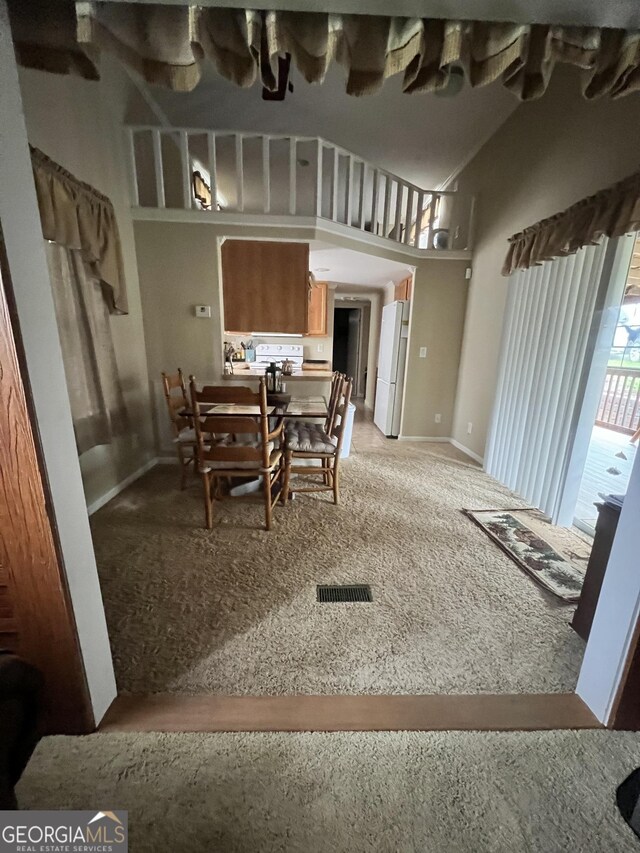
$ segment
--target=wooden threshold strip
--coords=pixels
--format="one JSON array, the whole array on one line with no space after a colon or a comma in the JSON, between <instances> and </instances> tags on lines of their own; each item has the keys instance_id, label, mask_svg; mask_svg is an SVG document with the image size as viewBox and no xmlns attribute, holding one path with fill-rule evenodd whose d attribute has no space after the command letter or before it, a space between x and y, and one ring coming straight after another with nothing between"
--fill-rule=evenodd
<instances>
[{"instance_id":1,"label":"wooden threshold strip","mask_svg":"<svg viewBox=\"0 0 640 853\"><path fill-rule=\"evenodd\" d=\"M574 694L378 695L331 695L245 696L153 694L120 696L113 703L99 727L100 732L152 731L156 732L345 731L396 731L405 730L428 731L472 730L495 731L603 728L579 697Z\"/></svg>"}]
</instances>

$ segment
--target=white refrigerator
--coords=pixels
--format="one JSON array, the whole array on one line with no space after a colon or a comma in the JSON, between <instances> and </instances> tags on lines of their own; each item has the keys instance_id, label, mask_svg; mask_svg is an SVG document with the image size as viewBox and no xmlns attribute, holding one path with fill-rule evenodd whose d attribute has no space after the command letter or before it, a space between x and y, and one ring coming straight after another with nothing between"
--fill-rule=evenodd
<instances>
[{"instance_id":1,"label":"white refrigerator","mask_svg":"<svg viewBox=\"0 0 640 853\"><path fill-rule=\"evenodd\" d=\"M397 437L399 433L409 325L409 301L396 301L383 307L382 316L374 414L374 422L386 437Z\"/></svg>"}]
</instances>

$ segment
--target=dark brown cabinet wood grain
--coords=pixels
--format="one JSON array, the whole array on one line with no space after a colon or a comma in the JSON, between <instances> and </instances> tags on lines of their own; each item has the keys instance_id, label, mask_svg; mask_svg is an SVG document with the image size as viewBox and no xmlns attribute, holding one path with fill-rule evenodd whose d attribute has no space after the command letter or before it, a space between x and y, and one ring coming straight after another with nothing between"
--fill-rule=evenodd
<instances>
[{"instance_id":1,"label":"dark brown cabinet wood grain","mask_svg":"<svg viewBox=\"0 0 640 853\"><path fill-rule=\"evenodd\" d=\"M308 244L265 241L226 240L222 246L222 270L223 282L224 326L225 332L250 333L254 332L304 334L307 330L309 251Z\"/></svg>"}]
</instances>

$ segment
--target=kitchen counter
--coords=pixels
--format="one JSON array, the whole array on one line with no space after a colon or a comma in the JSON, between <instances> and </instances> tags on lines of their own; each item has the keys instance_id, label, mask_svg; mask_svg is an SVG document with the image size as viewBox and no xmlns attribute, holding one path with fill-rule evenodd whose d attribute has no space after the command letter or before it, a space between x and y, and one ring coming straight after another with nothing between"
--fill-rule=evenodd
<instances>
[{"instance_id":1,"label":"kitchen counter","mask_svg":"<svg viewBox=\"0 0 640 853\"><path fill-rule=\"evenodd\" d=\"M306 369L294 369L291 375L282 375L282 381L286 383L290 381L330 381L334 373L330 370ZM253 370L245 365L239 364L234 364L234 374L223 374L223 379L228 380L240 379L245 380L258 380L264 376L264 371L257 370Z\"/></svg>"}]
</instances>

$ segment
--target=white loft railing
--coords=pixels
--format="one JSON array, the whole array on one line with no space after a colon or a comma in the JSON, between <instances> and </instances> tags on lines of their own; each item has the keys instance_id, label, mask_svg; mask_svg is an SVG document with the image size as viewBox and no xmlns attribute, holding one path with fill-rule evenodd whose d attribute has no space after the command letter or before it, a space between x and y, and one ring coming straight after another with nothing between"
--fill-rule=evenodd
<instances>
[{"instance_id":1,"label":"white loft railing","mask_svg":"<svg viewBox=\"0 0 640 853\"><path fill-rule=\"evenodd\" d=\"M425 189L375 166L353 153L324 139L316 138L138 125L127 127L133 206L143 208L193 210L223 214L231 213L322 218L418 249L471 250L474 199L456 192Z\"/></svg>"}]
</instances>

